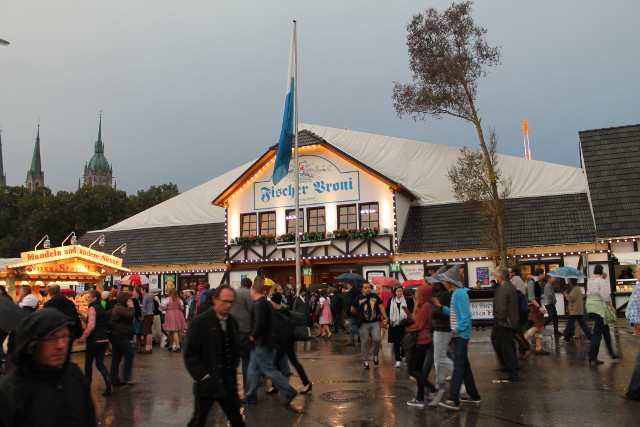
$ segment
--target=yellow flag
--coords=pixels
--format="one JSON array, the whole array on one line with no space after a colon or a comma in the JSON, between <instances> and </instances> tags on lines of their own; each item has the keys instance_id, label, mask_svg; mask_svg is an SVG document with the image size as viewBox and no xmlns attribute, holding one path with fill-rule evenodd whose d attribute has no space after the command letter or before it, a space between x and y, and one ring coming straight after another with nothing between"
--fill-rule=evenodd
<instances>
[{"instance_id":1,"label":"yellow flag","mask_svg":"<svg viewBox=\"0 0 640 427\"><path fill-rule=\"evenodd\" d=\"M523 120L522 123L522 131L524 136L529 136L529 127L528 120Z\"/></svg>"}]
</instances>

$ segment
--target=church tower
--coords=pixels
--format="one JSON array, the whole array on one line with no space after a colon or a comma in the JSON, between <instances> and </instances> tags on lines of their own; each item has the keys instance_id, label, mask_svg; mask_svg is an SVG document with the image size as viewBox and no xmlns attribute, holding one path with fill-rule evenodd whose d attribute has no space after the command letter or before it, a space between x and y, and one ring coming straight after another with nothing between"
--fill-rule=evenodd
<instances>
[{"instance_id":1,"label":"church tower","mask_svg":"<svg viewBox=\"0 0 640 427\"><path fill-rule=\"evenodd\" d=\"M94 150L94 154L84 169L84 180L83 185L87 186L106 185L112 187L112 167L108 162L104 154L104 145L101 139L101 113L100 115L98 139L95 143Z\"/></svg>"},{"instance_id":2,"label":"church tower","mask_svg":"<svg viewBox=\"0 0 640 427\"><path fill-rule=\"evenodd\" d=\"M1 129L0 130L0 186L6 186L6 175L4 171L3 164L2 150L2 146Z\"/></svg>"},{"instance_id":3,"label":"church tower","mask_svg":"<svg viewBox=\"0 0 640 427\"><path fill-rule=\"evenodd\" d=\"M26 182L26 186L31 192L37 187L45 185L44 180L44 172L42 171L41 162L40 148L39 123L38 128L36 141L33 156L30 170L28 172Z\"/></svg>"}]
</instances>

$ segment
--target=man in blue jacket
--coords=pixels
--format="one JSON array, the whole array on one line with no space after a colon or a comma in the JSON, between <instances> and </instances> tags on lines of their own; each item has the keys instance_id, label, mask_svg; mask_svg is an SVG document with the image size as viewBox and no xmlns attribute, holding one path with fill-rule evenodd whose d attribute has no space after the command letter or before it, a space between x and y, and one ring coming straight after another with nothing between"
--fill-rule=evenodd
<instances>
[{"instance_id":1,"label":"man in blue jacket","mask_svg":"<svg viewBox=\"0 0 640 427\"><path fill-rule=\"evenodd\" d=\"M469 403L478 404L482 402L477 389L468 356L468 344L472 334L472 321L468 293L469 289L460 282L460 265L456 265L445 273L440 276L442 282L449 290L453 291L450 307L442 307L443 312L450 315L450 323L453 336L452 340L454 352L454 369L448 399L444 402L440 402L437 404L448 409L458 411L461 403ZM469 396L460 397L460 391L463 381ZM435 300L436 307L440 303Z\"/></svg>"}]
</instances>

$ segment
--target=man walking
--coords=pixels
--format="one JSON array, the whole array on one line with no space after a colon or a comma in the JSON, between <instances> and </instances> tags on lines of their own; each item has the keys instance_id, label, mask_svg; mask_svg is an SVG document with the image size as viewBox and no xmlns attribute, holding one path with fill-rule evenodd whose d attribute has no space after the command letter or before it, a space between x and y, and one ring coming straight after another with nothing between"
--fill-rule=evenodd
<instances>
[{"instance_id":1,"label":"man walking","mask_svg":"<svg viewBox=\"0 0 640 427\"><path fill-rule=\"evenodd\" d=\"M284 404L287 405L299 394L288 382L285 376L274 365L273 361L275 354L274 349L270 347L268 337L270 329L270 316L271 304L264 295L264 283L253 283L250 292L253 303L251 318L251 328L249 339L253 346L251 351L247 382L248 382L248 389L242 402L248 404L257 403L257 390L261 374L263 374L271 380L273 384L284 397Z\"/></svg>"},{"instance_id":2,"label":"man walking","mask_svg":"<svg viewBox=\"0 0 640 427\"><path fill-rule=\"evenodd\" d=\"M492 343L501 364L501 368L508 374L500 380L509 381L519 381L518 369L515 350L514 339L515 331L518 327L519 321L518 295L516 289L508 279L509 273L507 268L499 265L495 270L494 275L499 286L495 289L493 310L494 322L494 326L491 337Z\"/></svg>"},{"instance_id":3,"label":"man walking","mask_svg":"<svg viewBox=\"0 0 640 427\"><path fill-rule=\"evenodd\" d=\"M520 269L517 267L509 267L509 279L516 289L520 304L520 299L523 299L523 304L525 307L519 307L519 323L514 334L514 338L518 344L518 353L517 357L521 359L525 359L529 357L533 351L529 342L524 336L523 329L527 323L529 310L528 309L527 287L520 276Z\"/></svg>"},{"instance_id":4,"label":"man walking","mask_svg":"<svg viewBox=\"0 0 640 427\"><path fill-rule=\"evenodd\" d=\"M242 360L242 373L244 392L247 393L247 374L249 365L251 348L249 336L251 325L250 321L252 302L250 293L250 289L252 285L251 279L246 277L241 280L241 286L236 292L235 302L231 308L230 315L237 321L238 327L237 331L238 335L238 341L240 348L240 356ZM258 276L255 281L260 281Z\"/></svg>"},{"instance_id":5,"label":"man walking","mask_svg":"<svg viewBox=\"0 0 640 427\"><path fill-rule=\"evenodd\" d=\"M218 401L230 422L231 426L245 426L241 410L241 406L237 388L236 369L240 356L240 348L238 338L238 324L230 312L236 298L236 292L227 285L221 285L213 291L213 308L201 313L190 322L187 332L184 360L187 369L194 381L195 406L193 415L188 426L205 426L208 414L214 402Z\"/></svg>"},{"instance_id":6,"label":"man walking","mask_svg":"<svg viewBox=\"0 0 640 427\"><path fill-rule=\"evenodd\" d=\"M369 352L370 342L373 341L373 361L376 366L379 362L378 356L381 342L380 323L381 317L385 326L388 321L384 305L382 299L376 294L372 294L372 284L365 283L362 290L362 294L356 297L351 305L351 312L357 316L357 321L359 325L359 333L361 341L361 352L364 365L364 369L369 369Z\"/></svg>"},{"instance_id":7,"label":"man walking","mask_svg":"<svg viewBox=\"0 0 640 427\"><path fill-rule=\"evenodd\" d=\"M590 341L593 336L584 319L584 307L583 294L579 286L577 286L577 279L569 278L567 280L568 285L571 290L570 292L564 291L565 296L569 302L569 307L568 311L569 315L569 319L565 328L564 341L569 343L575 332L575 323L578 322L581 328Z\"/></svg>"},{"instance_id":8,"label":"man walking","mask_svg":"<svg viewBox=\"0 0 640 427\"><path fill-rule=\"evenodd\" d=\"M141 294L143 298L141 306L144 338L144 350L139 351L143 354L152 354L152 332L154 317L154 305L152 296L149 293L148 287L142 285L141 290Z\"/></svg>"},{"instance_id":9,"label":"man walking","mask_svg":"<svg viewBox=\"0 0 640 427\"><path fill-rule=\"evenodd\" d=\"M472 334L472 323L468 290L460 281L460 265L456 265L441 276L442 283L449 289L453 291L450 308L443 307L444 312L450 315L451 328L453 333L454 368L448 400L444 401L437 404L448 409L458 411L461 403L469 403L478 404L482 402L477 389L468 356L468 344ZM460 397L460 391L463 381L469 396Z\"/></svg>"},{"instance_id":10,"label":"man walking","mask_svg":"<svg viewBox=\"0 0 640 427\"><path fill-rule=\"evenodd\" d=\"M529 310L530 308L529 318L531 326L529 330L525 333L525 337L528 341L534 335L535 339L536 348L534 353L537 355L547 355L551 354L542 347L544 323L544 315L547 311L542 305L541 301L543 289L542 284L545 278L545 271L541 268L536 268L534 272L534 276L527 284L527 297L529 301Z\"/></svg>"},{"instance_id":11,"label":"man walking","mask_svg":"<svg viewBox=\"0 0 640 427\"><path fill-rule=\"evenodd\" d=\"M72 331L73 335L70 342L70 347L72 346L73 340L79 338L83 332L81 322L75 304L60 292L60 286L56 284L48 285L48 295L52 298L44 304L43 308L54 308L72 319L73 319Z\"/></svg>"},{"instance_id":12,"label":"man walking","mask_svg":"<svg viewBox=\"0 0 640 427\"><path fill-rule=\"evenodd\" d=\"M453 374L453 362L447 355L447 350L452 337L449 314L444 312L443 307L450 307L451 294L440 281L441 274L446 272L446 267L441 267L438 272L426 278L433 288L433 315L432 319L433 335L433 343L434 361L436 372L436 384L439 390L429 404L429 406L436 406L438 402L442 399L447 388L446 378Z\"/></svg>"},{"instance_id":13,"label":"man walking","mask_svg":"<svg viewBox=\"0 0 640 427\"><path fill-rule=\"evenodd\" d=\"M554 277L549 276L546 283L544 287L543 296L543 302L545 306L548 316L544 323L545 326L552 322L553 322L554 332L555 338L560 336L563 334L559 331L558 324L558 316L556 306L557 301L553 285L555 280Z\"/></svg>"}]
</instances>

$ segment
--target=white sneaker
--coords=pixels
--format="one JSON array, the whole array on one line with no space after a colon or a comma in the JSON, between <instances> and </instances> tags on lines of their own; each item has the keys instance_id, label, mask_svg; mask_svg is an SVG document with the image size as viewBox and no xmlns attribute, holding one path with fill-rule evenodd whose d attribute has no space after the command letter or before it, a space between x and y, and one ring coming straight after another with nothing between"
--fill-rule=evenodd
<instances>
[{"instance_id":1,"label":"white sneaker","mask_svg":"<svg viewBox=\"0 0 640 427\"><path fill-rule=\"evenodd\" d=\"M399 368L401 367L401 363L400 361L396 361L395 364L395 368Z\"/></svg>"}]
</instances>

